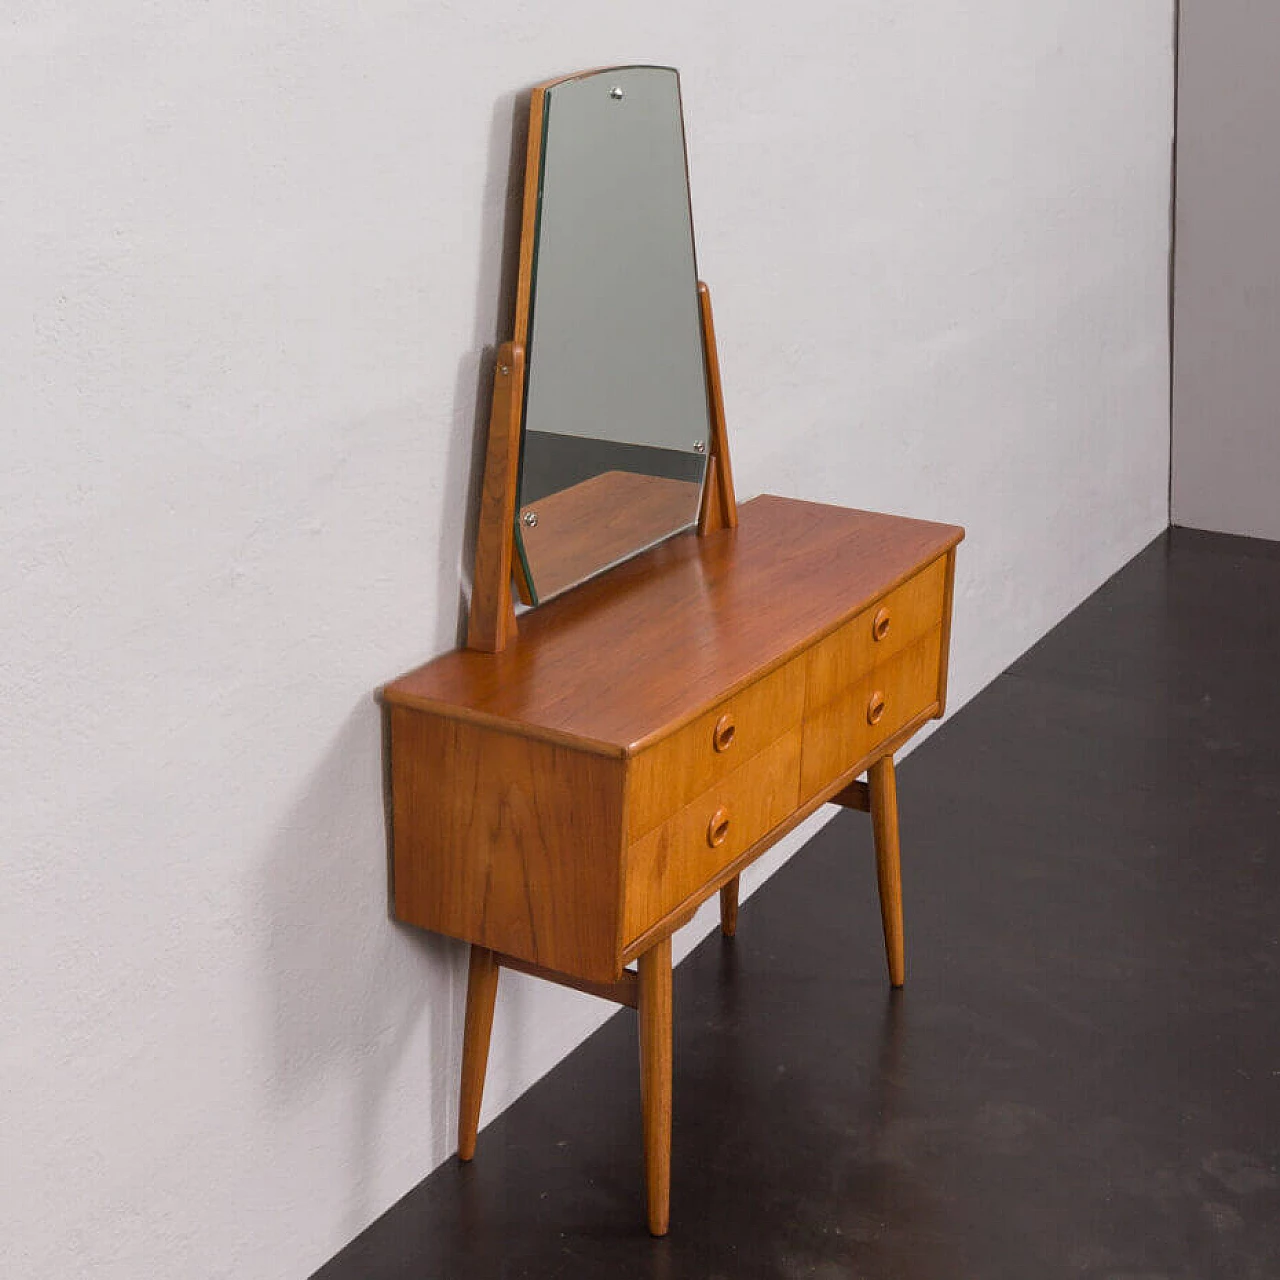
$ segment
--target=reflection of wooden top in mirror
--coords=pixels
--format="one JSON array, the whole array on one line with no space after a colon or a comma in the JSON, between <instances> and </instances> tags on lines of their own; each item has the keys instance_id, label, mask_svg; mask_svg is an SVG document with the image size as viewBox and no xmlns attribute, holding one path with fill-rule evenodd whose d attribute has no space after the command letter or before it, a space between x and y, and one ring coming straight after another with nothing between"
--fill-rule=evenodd
<instances>
[{"instance_id":1,"label":"reflection of wooden top in mirror","mask_svg":"<svg viewBox=\"0 0 1280 1280\"><path fill-rule=\"evenodd\" d=\"M690 509L696 509L699 486L691 482L612 470L544 498L521 513L526 554L537 557L540 568L538 583L540 596L556 595L596 571L601 564L612 564L686 527Z\"/></svg>"}]
</instances>

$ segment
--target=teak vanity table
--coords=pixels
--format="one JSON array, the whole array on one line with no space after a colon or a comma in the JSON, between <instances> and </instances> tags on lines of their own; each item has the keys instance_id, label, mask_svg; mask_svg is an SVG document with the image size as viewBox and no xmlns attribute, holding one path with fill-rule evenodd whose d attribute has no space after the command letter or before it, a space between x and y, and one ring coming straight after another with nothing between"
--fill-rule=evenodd
<instances>
[{"instance_id":1,"label":"teak vanity table","mask_svg":"<svg viewBox=\"0 0 1280 1280\"><path fill-rule=\"evenodd\" d=\"M708 291L696 283L677 79L667 68L617 68L555 82L533 90L515 336L498 354L467 644L386 687L390 718L394 902L397 918L471 943L459 1126L459 1155L473 1157L499 969L506 966L638 1008L649 1230L668 1230L672 1076L671 935L717 890L724 933L735 933L739 871L824 802L871 812L890 982L905 977L894 752L944 707L957 527L771 497L735 504ZM516 621L512 582L533 607Z\"/></svg>"}]
</instances>

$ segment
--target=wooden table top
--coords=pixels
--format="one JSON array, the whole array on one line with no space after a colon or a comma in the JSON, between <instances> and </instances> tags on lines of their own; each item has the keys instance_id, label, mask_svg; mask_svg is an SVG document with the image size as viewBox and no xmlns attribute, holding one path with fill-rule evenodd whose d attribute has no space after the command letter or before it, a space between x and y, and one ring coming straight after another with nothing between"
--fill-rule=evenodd
<instances>
[{"instance_id":1,"label":"wooden table top","mask_svg":"<svg viewBox=\"0 0 1280 1280\"><path fill-rule=\"evenodd\" d=\"M739 506L739 527L708 535L682 534L519 618L518 636L499 654L454 650L396 680L382 691L385 702L505 727L529 736L573 743L609 755L631 754L763 675L884 595L964 538L959 527L763 495Z\"/></svg>"}]
</instances>

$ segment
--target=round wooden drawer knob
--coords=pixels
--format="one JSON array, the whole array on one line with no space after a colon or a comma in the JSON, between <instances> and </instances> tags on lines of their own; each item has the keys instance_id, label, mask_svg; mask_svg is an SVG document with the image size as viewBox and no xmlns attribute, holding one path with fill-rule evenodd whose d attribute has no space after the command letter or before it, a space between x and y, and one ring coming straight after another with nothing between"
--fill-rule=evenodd
<instances>
[{"instance_id":1,"label":"round wooden drawer knob","mask_svg":"<svg viewBox=\"0 0 1280 1280\"><path fill-rule=\"evenodd\" d=\"M888 608L880 608L873 618L872 627L873 639L878 642L884 640L889 633L890 625L890 614Z\"/></svg>"},{"instance_id":2,"label":"round wooden drawer knob","mask_svg":"<svg viewBox=\"0 0 1280 1280\"><path fill-rule=\"evenodd\" d=\"M732 745L736 732L736 726L733 718L729 713L720 717L716 723L713 733L713 744L715 752L724 752Z\"/></svg>"},{"instance_id":3,"label":"round wooden drawer knob","mask_svg":"<svg viewBox=\"0 0 1280 1280\"><path fill-rule=\"evenodd\" d=\"M887 704L885 694L878 690L873 692L868 702L867 711L867 719L869 724L874 726L879 723L885 712Z\"/></svg>"},{"instance_id":4,"label":"round wooden drawer knob","mask_svg":"<svg viewBox=\"0 0 1280 1280\"><path fill-rule=\"evenodd\" d=\"M709 821L707 829L707 843L714 848L722 844L728 835L730 820L727 808L721 806L715 812Z\"/></svg>"}]
</instances>

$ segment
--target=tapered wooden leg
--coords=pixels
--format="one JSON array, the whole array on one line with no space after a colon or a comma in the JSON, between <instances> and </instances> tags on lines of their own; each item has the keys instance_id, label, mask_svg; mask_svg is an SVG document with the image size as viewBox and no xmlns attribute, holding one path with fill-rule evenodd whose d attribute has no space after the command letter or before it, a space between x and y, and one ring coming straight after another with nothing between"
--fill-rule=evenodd
<instances>
[{"instance_id":1,"label":"tapered wooden leg","mask_svg":"<svg viewBox=\"0 0 1280 1280\"><path fill-rule=\"evenodd\" d=\"M734 937L736 933L739 902L739 877L735 877L722 887L720 891L720 905L721 927L723 935L727 937Z\"/></svg>"},{"instance_id":2,"label":"tapered wooden leg","mask_svg":"<svg viewBox=\"0 0 1280 1280\"><path fill-rule=\"evenodd\" d=\"M882 919L889 973L891 984L895 988L903 986L905 975L899 828L895 771L892 756L886 756L871 766L868 775L871 814L876 852L877 872Z\"/></svg>"},{"instance_id":3,"label":"tapered wooden leg","mask_svg":"<svg viewBox=\"0 0 1280 1280\"><path fill-rule=\"evenodd\" d=\"M459 1157L466 1162L474 1157L496 998L499 967L493 951L476 945L471 945L463 1045L458 1136Z\"/></svg>"},{"instance_id":4,"label":"tapered wooden leg","mask_svg":"<svg viewBox=\"0 0 1280 1280\"><path fill-rule=\"evenodd\" d=\"M669 935L639 957L639 1012L642 1114L649 1231L656 1236L666 1235L669 1223L671 1138L672 1118L672 980L671 941Z\"/></svg>"}]
</instances>

